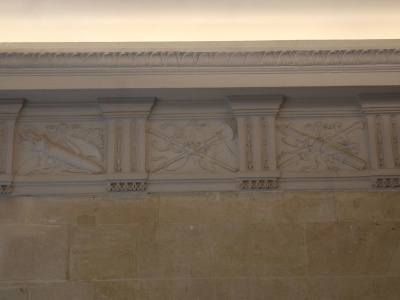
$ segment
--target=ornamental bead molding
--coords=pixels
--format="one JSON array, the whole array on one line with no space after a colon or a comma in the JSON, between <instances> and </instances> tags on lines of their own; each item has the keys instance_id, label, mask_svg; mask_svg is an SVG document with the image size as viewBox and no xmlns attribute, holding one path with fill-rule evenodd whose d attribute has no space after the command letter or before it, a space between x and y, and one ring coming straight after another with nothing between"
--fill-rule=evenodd
<instances>
[{"instance_id":1,"label":"ornamental bead molding","mask_svg":"<svg viewBox=\"0 0 400 300\"><path fill-rule=\"evenodd\" d=\"M0 185L0 194L7 194L11 193L12 187L11 185Z\"/></svg>"},{"instance_id":2,"label":"ornamental bead molding","mask_svg":"<svg viewBox=\"0 0 400 300\"><path fill-rule=\"evenodd\" d=\"M108 192L123 192L140 191L144 191L146 188L146 183L144 182L111 182L110 184L109 182Z\"/></svg>"},{"instance_id":3,"label":"ornamental bead molding","mask_svg":"<svg viewBox=\"0 0 400 300\"><path fill-rule=\"evenodd\" d=\"M106 68L156 68L227 67L276 67L299 66L354 66L377 65L400 65L400 49L368 49L348 50L344 49L328 50L316 50L293 50L271 51L237 52L180 52L176 51L124 52L9 52L0 52L0 69L43 69Z\"/></svg>"},{"instance_id":4,"label":"ornamental bead molding","mask_svg":"<svg viewBox=\"0 0 400 300\"><path fill-rule=\"evenodd\" d=\"M376 188L396 188L400 187L400 177L378 177L373 179L373 187Z\"/></svg>"},{"instance_id":5,"label":"ornamental bead molding","mask_svg":"<svg viewBox=\"0 0 400 300\"><path fill-rule=\"evenodd\" d=\"M277 179L251 179L247 180L241 180L239 184L239 189L245 190L252 189L250 190L257 189L275 189L278 187L277 183Z\"/></svg>"}]
</instances>

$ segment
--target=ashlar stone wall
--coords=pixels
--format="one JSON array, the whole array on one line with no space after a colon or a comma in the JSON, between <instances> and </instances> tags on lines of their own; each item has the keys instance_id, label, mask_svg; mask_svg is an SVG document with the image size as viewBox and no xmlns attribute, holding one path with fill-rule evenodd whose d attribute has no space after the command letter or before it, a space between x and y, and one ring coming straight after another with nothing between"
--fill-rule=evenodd
<instances>
[{"instance_id":1,"label":"ashlar stone wall","mask_svg":"<svg viewBox=\"0 0 400 300\"><path fill-rule=\"evenodd\" d=\"M76 300L133 299L400 299L400 191L285 191L237 193L145 194L128 194L73 196L6 196L0 198L0 299L14 300L72 299Z\"/></svg>"}]
</instances>

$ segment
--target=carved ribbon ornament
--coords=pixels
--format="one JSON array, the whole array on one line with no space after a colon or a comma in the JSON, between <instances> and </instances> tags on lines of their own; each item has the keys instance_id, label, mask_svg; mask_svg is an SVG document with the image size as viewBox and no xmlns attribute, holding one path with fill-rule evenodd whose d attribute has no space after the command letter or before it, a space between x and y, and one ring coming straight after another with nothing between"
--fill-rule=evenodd
<instances>
[{"instance_id":1,"label":"carved ribbon ornament","mask_svg":"<svg viewBox=\"0 0 400 300\"><path fill-rule=\"evenodd\" d=\"M346 165L358 170L366 169L367 164L364 160L355 155L357 152L358 144L349 142L347 135L353 131L358 130L363 130L364 126L363 122L356 122L345 129L341 129L341 123L330 124L322 122L317 122L305 125L305 129L314 133L310 134L301 132L285 124L278 125L277 128L285 137L281 140L295 150L288 152L281 152L279 159L280 159L279 168L284 168L302 161L309 162L308 165L302 168L303 171L313 169L320 167L321 163L325 165L326 169L338 169L332 166L336 162Z\"/></svg>"},{"instance_id":2,"label":"carved ribbon ornament","mask_svg":"<svg viewBox=\"0 0 400 300\"><path fill-rule=\"evenodd\" d=\"M149 171L154 173L162 169L168 171L175 171L184 167L189 159L193 159L201 168L210 172L216 172L216 166L235 173L237 169L215 158L219 154L214 151L216 147L222 145L228 149L232 154L233 152L229 147L226 142L233 139L233 132L230 126L226 124L222 124L220 130L213 133L204 139L202 139L190 134L190 130L204 133L203 129L207 124L198 124L194 121L190 121L187 126L179 128L175 125L171 123L162 124L161 129L165 129L169 127L173 128L173 135L167 135L154 129L150 129L150 133L162 140L164 145L160 147L155 139L151 145L159 152L168 152L176 154L173 158L169 158L166 156L158 156L153 158L152 161L159 162L158 166Z\"/></svg>"}]
</instances>

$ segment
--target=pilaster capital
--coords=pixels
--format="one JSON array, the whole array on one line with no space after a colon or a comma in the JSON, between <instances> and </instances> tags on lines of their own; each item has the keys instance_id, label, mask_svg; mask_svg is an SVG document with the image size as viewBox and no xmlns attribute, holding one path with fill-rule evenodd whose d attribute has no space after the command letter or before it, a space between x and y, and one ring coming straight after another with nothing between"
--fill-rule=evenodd
<instances>
[{"instance_id":1,"label":"pilaster capital","mask_svg":"<svg viewBox=\"0 0 400 300\"><path fill-rule=\"evenodd\" d=\"M111 97L109 98L98 98L98 103L105 117L142 117L146 118L149 114L152 107L156 99L152 97L139 98L135 97Z\"/></svg>"},{"instance_id":2,"label":"pilaster capital","mask_svg":"<svg viewBox=\"0 0 400 300\"><path fill-rule=\"evenodd\" d=\"M279 95L265 96L262 95L258 96L244 96L240 95L238 96L228 96L227 99L231 107L233 114L237 116L265 115L277 115L279 108L283 101L284 97L283 95Z\"/></svg>"},{"instance_id":3,"label":"pilaster capital","mask_svg":"<svg viewBox=\"0 0 400 300\"><path fill-rule=\"evenodd\" d=\"M358 98L361 105L364 113L369 114L381 114L381 113L385 114L400 113L400 94L358 94Z\"/></svg>"},{"instance_id":4,"label":"pilaster capital","mask_svg":"<svg viewBox=\"0 0 400 300\"><path fill-rule=\"evenodd\" d=\"M17 98L5 99L1 99L0 97L0 118L10 119L14 119L18 116L20 109L21 109L24 102L24 99Z\"/></svg>"}]
</instances>

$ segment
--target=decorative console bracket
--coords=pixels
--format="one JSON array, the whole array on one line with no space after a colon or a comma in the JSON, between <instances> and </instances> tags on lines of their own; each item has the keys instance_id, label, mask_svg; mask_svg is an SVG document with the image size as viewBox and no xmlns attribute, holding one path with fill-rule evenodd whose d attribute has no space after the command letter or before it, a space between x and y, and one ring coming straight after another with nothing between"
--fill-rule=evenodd
<instances>
[{"instance_id":1,"label":"decorative console bracket","mask_svg":"<svg viewBox=\"0 0 400 300\"><path fill-rule=\"evenodd\" d=\"M146 168L146 133L146 121L156 98L99 98L98 103L102 110L107 123L108 135L107 152L108 150L107 179L109 183L109 192L134 191L145 191L147 177Z\"/></svg>"},{"instance_id":2,"label":"decorative console bracket","mask_svg":"<svg viewBox=\"0 0 400 300\"><path fill-rule=\"evenodd\" d=\"M0 194L6 194L11 192L12 188L13 169L14 153L13 149L14 141L14 133L16 120L23 104L23 99L0 99Z\"/></svg>"},{"instance_id":3,"label":"decorative console bracket","mask_svg":"<svg viewBox=\"0 0 400 300\"><path fill-rule=\"evenodd\" d=\"M277 188L277 179L279 175L277 168L275 142L275 118L285 96L279 95L277 96L228 96L227 98L237 122L238 130L239 158L239 170L237 174L240 189L266 189Z\"/></svg>"},{"instance_id":4,"label":"decorative console bracket","mask_svg":"<svg viewBox=\"0 0 400 300\"><path fill-rule=\"evenodd\" d=\"M370 172L372 176L372 186L378 188L390 188L399 187L400 163L400 143L399 145L400 134L399 118L400 112L400 95L396 94L359 94L359 100L363 110L367 116L369 131L369 143L371 166Z\"/></svg>"}]
</instances>

